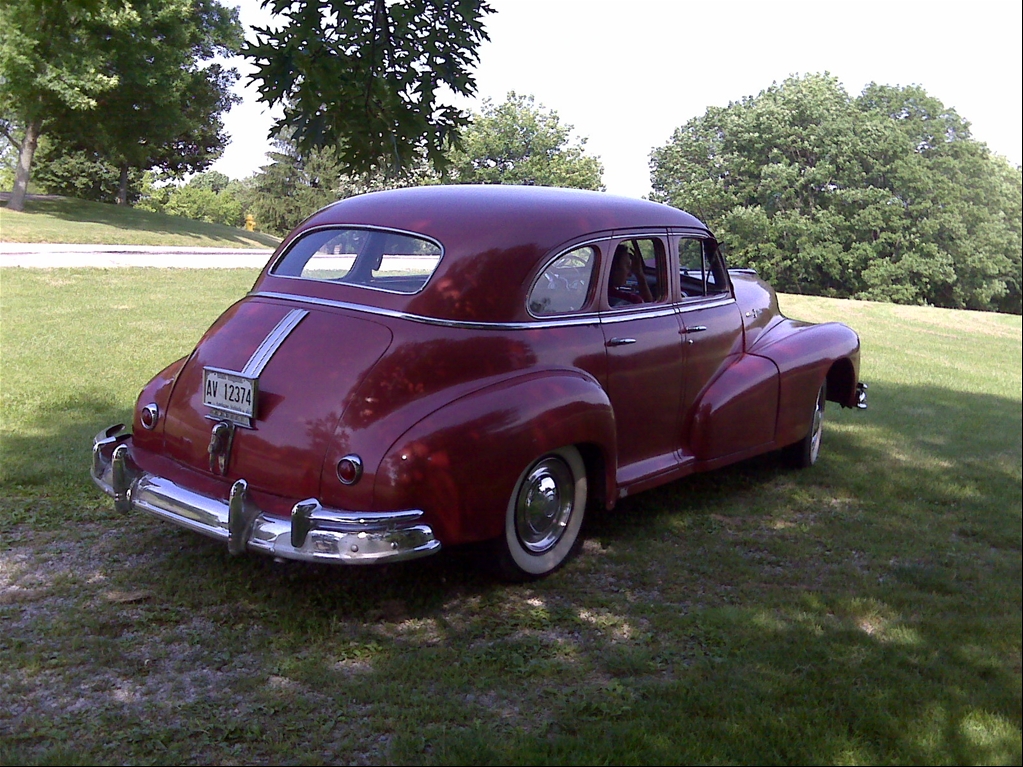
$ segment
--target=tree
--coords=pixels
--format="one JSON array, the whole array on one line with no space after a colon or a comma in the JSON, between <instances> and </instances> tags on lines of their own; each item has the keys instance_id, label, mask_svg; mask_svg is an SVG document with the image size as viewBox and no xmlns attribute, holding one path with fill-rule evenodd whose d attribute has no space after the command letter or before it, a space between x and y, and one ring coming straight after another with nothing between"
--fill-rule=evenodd
<instances>
[{"instance_id":1,"label":"tree","mask_svg":"<svg viewBox=\"0 0 1023 767\"><path fill-rule=\"evenodd\" d=\"M19 166L11 207L22 206L38 138L45 132L51 143L51 158L81 153L119 168L118 202L127 202L130 171L159 167L177 173L201 171L221 153L226 140L220 116L236 100L229 90L238 73L209 61L216 55L229 55L240 47L242 30L235 10L227 10L216 0L70 0L56 4L47 0L4 0L2 21L3 44L0 48L0 87L7 123L23 126Z\"/></svg>"},{"instance_id":2,"label":"tree","mask_svg":"<svg viewBox=\"0 0 1023 767\"><path fill-rule=\"evenodd\" d=\"M529 184L603 190L602 179L603 168L598 158L587 156L584 150L586 138L571 143L572 126L562 124L557 113L536 105L533 96L520 96L511 91L503 104L496 105L489 99L485 101L480 114L473 116L461 138L460 146L450 153L449 179L461 183L480 183Z\"/></svg>"},{"instance_id":3,"label":"tree","mask_svg":"<svg viewBox=\"0 0 1023 767\"><path fill-rule=\"evenodd\" d=\"M185 217L195 220L241 227L244 223L243 209L239 194L242 188L238 182L232 182L225 174L210 171L194 176L186 185L178 186L171 184L159 186L153 183L153 173L147 173L143 183L143 195L138 205L139 209Z\"/></svg>"},{"instance_id":4,"label":"tree","mask_svg":"<svg viewBox=\"0 0 1023 767\"><path fill-rule=\"evenodd\" d=\"M69 115L51 128L50 137L58 149L55 154L82 151L97 154L120 170L117 202L127 204L130 173L156 168L175 176L203 171L220 155L228 140L221 117L239 99L229 91L238 78L237 71L209 61L216 56L229 56L239 49L243 37L236 9L225 8L216 0L130 0L131 15L118 25L100 24L101 32L108 42L105 68L117 75L117 84L97 97L96 113Z\"/></svg>"},{"instance_id":5,"label":"tree","mask_svg":"<svg viewBox=\"0 0 1023 767\"><path fill-rule=\"evenodd\" d=\"M487 38L482 19L492 10L484 0L264 0L263 4L288 21L281 29L257 28L255 41L242 52L254 62L261 100L270 105L282 104L285 114L272 130L275 136L294 141L303 153L332 149L345 172L354 176L383 171L396 175L416 166L420 156L441 167L458 130L466 124L466 116L457 108L439 102L438 93L443 87L458 95L471 96L476 90L471 68L478 60L477 47Z\"/></svg>"},{"instance_id":6,"label":"tree","mask_svg":"<svg viewBox=\"0 0 1023 767\"><path fill-rule=\"evenodd\" d=\"M968 122L917 86L901 88L871 84L855 100L829 75L810 75L776 84L752 98L713 108L675 131L669 143L651 153L653 199L688 209L705 219L728 244L732 262L755 267L784 291L953 307L1020 311L1020 173L970 137Z\"/></svg>"},{"instance_id":7,"label":"tree","mask_svg":"<svg viewBox=\"0 0 1023 767\"><path fill-rule=\"evenodd\" d=\"M330 147L302 152L294 141L282 138L275 142L276 151L269 154L271 162L245 182L245 190L240 196L244 208L254 216L261 230L283 236L315 211L329 204L351 196L377 190L437 182L437 178L424 158L420 157L398 178L379 172L354 176L347 174L337 149Z\"/></svg>"},{"instance_id":8,"label":"tree","mask_svg":"<svg viewBox=\"0 0 1023 767\"><path fill-rule=\"evenodd\" d=\"M18 156L14 187L8 207L13 210L23 210L33 160L40 136L56 115L95 110L97 97L117 85L117 74L105 71L104 40L96 32L95 21L100 20L116 25L123 16L120 6L103 0L66 0L54 3L49 0L4 0L0 7L0 127L17 150Z\"/></svg>"},{"instance_id":9,"label":"tree","mask_svg":"<svg viewBox=\"0 0 1023 767\"><path fill-rule=\"evenodd\" d=\"M49 136L43 136L40 140L33 164L32 180L35 187L45 193L63 195L76 198L101 202L112 202L117 199L121 183L121 170L98 153L81 150L71 150L49 140ZM132 203L136 197L143 174L137 170L129 173L127 198Z\"/></svg>"}]
</instances>

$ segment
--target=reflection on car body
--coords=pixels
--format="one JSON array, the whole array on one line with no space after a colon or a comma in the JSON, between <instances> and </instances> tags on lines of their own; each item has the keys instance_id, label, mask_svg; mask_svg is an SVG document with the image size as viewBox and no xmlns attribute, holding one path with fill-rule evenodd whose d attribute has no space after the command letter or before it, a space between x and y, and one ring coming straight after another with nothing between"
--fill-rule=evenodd
<instances>
[{"instance_id":1,"label":"reflection on car body","mask_svg":"<svg viewBox=\"0 0 1023 767\"><path fill-rule=\"evenodd\" d=\"M219 318L188 356L171 364L142 389L130 434L112 426L94 440L92 476L121 510L140 509L183 527L226 541L231 552L256 551L286 559L353 564L395 561L431 554L443 546L487 541L503 574L519 578L546 575L564 563L576 546L587 506L612 507L623 496L772 450L785 449L796 463L810 466L819 456L825 400L847 407L865 406L857 335L841 323L810 325L781 316L773 290L748 270L728 271L712 234L699 220L675 208L598 193L528 187L436 187L372 193L335 203L312 216L283 241L249 292ZM612 278L615 251L629 254L628 275Z\"/></svg>"}]
</instances>

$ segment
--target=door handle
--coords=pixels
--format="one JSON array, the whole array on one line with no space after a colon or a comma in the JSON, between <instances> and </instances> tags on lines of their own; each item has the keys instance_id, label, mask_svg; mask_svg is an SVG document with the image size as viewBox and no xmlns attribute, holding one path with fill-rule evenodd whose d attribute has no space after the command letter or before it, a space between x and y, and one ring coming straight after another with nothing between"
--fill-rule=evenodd
<instances>
[{"instance_id":1,"label":"door handle","mask_svg":"<svg viewBox=\"0 0 1023 767\"><path fill-rule=\"evenodd\" d=\"M686 334L691 333L703 332L708 330L708 326L699 325L694 326L687 326L682 332Z\"/></svg>"},{"instance_id":2,"label":"door handle","mask_svg":"<svg viewBox=\"0 0 1023 767\"><path fill-rule=\"evenodd\" d=\"M636 339L634 338L615 337L609 340L606 345L610 347L626 345L636 343Z\"/></svg>"}]
</instances>

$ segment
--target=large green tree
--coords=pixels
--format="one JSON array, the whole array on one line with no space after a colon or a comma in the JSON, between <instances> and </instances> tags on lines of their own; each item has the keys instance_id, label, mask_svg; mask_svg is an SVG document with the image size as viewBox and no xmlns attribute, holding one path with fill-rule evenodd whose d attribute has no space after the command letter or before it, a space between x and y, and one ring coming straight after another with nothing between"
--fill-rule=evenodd
<instances>
[{"instance_id":1,"label":"large green tree","mask_svg":"<svg viewBox=\"0 0 1023 767\"><path fill-rule=\"evenodd\" d=\"M238 74L211 60L216 56L230 55L240 47L243 34L236 9L227 9L217 0L3 0L2 43L0 50L0 93L5 124L23 129L17 178L11 207L21 208L38 139L44 132L49 141L49 158L56 160L71 154L114 166L120 172L118 202L127 202L129 173L156 167L175 173L201 171L218 157L227 141L220 116L237 99L229 92Z\"/></svg>"},{"instance_id":2,"label":"large green tree","mask_svg":"<svg viewBox=\"0 0 1023 767\"><path fill-rule=\"evenodd\" d=\"M484 0L265 0L262 6L271 8L284 25L256 29L256 40L243 51L254 63L261 100L271 105L283 105L284 115L274 128L274 135L294 141L303 152L332 149L346 172L355 176L382 171L396 174L416 166L424 154L432 164L444 165L447 150L468 118L464 113L438 99L443 88L468 97L476 91L471 69L478 60L477 48L487 38L482 19L492 10Z\"/></svg>"},{"instance_id":3,"label":"large green tree","mask_svg":"<svg viewBox=\"0 0 1023 767\"><path fill-rule=\"evenodd\" d=\"M1020 171L971 138L967 121L916 85L903 88L870 84L858 98L851 98L835 79L828 75L807 75L773 85L756 96L711 109L677 129L668 143L651 154L653 198L694 212L712 225L729 245L733 263L755 267L785 291L965 308L1020 312Z\"/></svg>"},{"instance_id":4,"label":"large green tree","mask_svg":"<svg viewBox=\"0 0 1023 767\"><path fill-rule=\"evenodd\" d=\"M96 97L97 109L91 114L70 114L52 127L49 133L54 155L82 151L101 157L119 171L117 202L127 204L130 172L138 179L144 170L155 169L174 176L203 171L220 156L228 140L221 117L239 99L230 92L238 73L212 60L217 56L230 56L242 46L242 30L237 11L220 5L220 0L130 0L130 18L118 25L99 25L106 42L106 71L116 74L117 84Z\"/></svg>"},{"instance_id":5,"label":"large green tree","mask_svg":"<svg viewBox=\"0 0 1023 767\"><path fill-rule=\"evenodd\" d=\"M460 146L451 152L447 178L460 183L511 184L526 184L602 190L602 165L598 158L585 154L586 139L572 140L572 126L561 123L557 113L536 104L533 96L522 96L510 91L503 103L495 104L489 99L484 102L481 112L473 116L462 134Z\"/></svg>"},{"instance_id":6,"label":"large green tree","mask_svg":"<svg viewBox=\"0 0 1023 767\"><path fill-rule=\"evenodd\" d=\"M1 0L0 5L0 128L18 152L14 187L8 207L13 210L23 210L32 164L40 136L61 115L95 110L98 96L117 85L117 76L105 67L105 41L97 32L96 21L113 26L123 23L126 13L120 4L101 0Z\"/></svg>"}]
</instances>

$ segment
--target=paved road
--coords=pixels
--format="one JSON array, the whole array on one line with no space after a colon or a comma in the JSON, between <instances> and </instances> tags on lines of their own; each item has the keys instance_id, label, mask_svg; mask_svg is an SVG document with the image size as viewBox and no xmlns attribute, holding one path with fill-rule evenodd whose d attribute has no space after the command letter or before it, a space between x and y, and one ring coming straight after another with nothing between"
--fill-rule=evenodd
<instances>
[{"instance_id":1,"label":"paved road","mask_svg":"<svg viewBox=\"0 0 1023 767\"><path fill-rule=\"evenodd\" d=\"M269 249L239 249L145 246L111 246L101 245L0 243L0 267L52 268L57 267L123 267L138 266L192 268L259 268L265 265L273 251Z\"/></svg>"}]
</instances>

